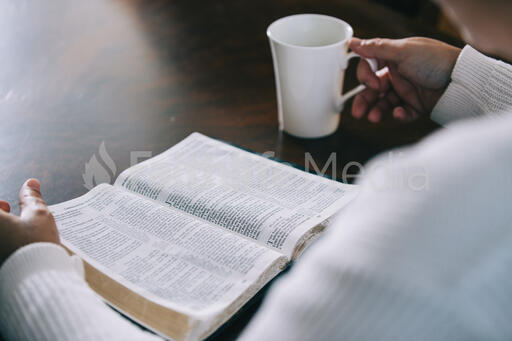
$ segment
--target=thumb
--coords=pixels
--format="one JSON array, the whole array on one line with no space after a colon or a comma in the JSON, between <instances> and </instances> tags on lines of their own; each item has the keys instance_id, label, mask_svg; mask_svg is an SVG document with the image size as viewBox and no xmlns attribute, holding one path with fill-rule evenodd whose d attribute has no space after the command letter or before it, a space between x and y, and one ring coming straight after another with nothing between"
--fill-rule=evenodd
<instances>
[{"instance_id":1,"label":"thumb","mask_svg":"<svg viewBox=\"0 0 512 341\"><path fill-rule=\"evenodd\" d=\"M403 46L402 42L399 40L387 39L381 38L367 39L365 40L353 37L349 43L349 48L353 51L367 58L374 58L394 62L399 62L402 54Z\"/></svg>"},{"instance_id":2,"label":"thumb","mask_svg":"<svg viewBox=\"0 0 512 341\"><path fill-rule=\"evenodd\" d=\"M36 179L28 179L22 186L19 193L19 203L21 211L21 217L24 211L31 208L38 209L46 209L46 204L42 198L39 181Z\"/></svg>"}]
</instances>

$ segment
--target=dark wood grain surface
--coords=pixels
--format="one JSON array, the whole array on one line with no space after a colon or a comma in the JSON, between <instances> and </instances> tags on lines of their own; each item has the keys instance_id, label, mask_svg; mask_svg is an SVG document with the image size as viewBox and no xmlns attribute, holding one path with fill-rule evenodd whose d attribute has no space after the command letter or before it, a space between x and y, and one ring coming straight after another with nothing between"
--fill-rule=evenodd
<instances>
[{"instance_id":1,"label":"dark wood grain surface","mask_svg":"<svg viewBox=\"0 0 512 341\"><path fill-rule=\"evenodd\" d=\"M260 152L272 151L281 159L303 165L305 152L310 152L319 166L323 166L332 152L337 152L337 175L348 161L364 162L384 149L415 142L437 127L426 119L408 124L397 124L389 120L377 125L351 119L348 104L343 113L340 128L330 137L314 140L301 140L279 132L277 128L277 110L271 57L265 31L272 20L291 14L308 12L323 13L341 18L351 23L358 37L400 37L419 35L443 38L414 22L365 0L203 1L190 0L152 1L89 0L88 1L0 1L0 198L10 201L16 211L17 191L26 178L40 178L46 201L51 204L71 199L87 192L82 175L86 164L104 141L108 152L116 164L116 175L130 165L130 151L150 151L154 156L196 131ZM355 65L350 65L345 87L355 86Z\"/></svg>"}]
</instances>

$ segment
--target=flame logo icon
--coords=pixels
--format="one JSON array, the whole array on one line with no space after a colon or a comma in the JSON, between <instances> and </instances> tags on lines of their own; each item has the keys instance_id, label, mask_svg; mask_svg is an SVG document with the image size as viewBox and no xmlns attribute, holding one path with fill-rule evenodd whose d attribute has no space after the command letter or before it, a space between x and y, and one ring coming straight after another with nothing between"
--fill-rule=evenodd
<instances>
[{"instance_id":1,"label":"flame logo icon","mask_svg":"<svg viewBox=\"0 0 512 341\"><path fill-rule=\"evenodd\" d=\"M100 159L106 166L102 165L94 153L89 161L85 163L85 171L82 175L84 182L84 187L89 190L90 190L97 185L103 183L111 183L112 179L116 175L117 169L115 163L108 153L106 149L104 141L103 140L99 148L99 155Z\"/></svg>"}]
</instances>

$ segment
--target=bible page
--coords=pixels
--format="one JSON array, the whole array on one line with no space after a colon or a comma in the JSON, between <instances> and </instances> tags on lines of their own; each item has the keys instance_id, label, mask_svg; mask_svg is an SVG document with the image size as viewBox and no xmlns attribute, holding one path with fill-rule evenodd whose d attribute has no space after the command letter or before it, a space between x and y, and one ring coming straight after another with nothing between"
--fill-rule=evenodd
<instances>
[{"instance_id":1,"label":"bible page","mask_svg":"<svg viewBox=\"0 0 512 341\"><path fill-rule=\"evenodd\" d=\"M193 133L181 142L159 155L125 170L115 182L115 186L121 186L168 206L185 212L254 240L263 245L279 251L291 259L298 244L303 238L351 201L357 193L357 186L344 184L302 171L292 167L240 149L198 133Z\"/></svg>"},{"instance_id":2,"label":"bible page","mask_svg":"<svg viewBox=\"0 0 512 341\"><path fill-rule=\"evenodd\" d=\"M252 241L219 228L179 210L161 206L152 201L118 187L103 184L96 187L84 196L50 207L55 219L64 245L92 266L131 290L158 304L192 316L215 316L243 295L258 281L263 273L271 271L269 279L277 274L286 263L286 258L279 253L263 247Z\"/></svg>"}]
</instances>

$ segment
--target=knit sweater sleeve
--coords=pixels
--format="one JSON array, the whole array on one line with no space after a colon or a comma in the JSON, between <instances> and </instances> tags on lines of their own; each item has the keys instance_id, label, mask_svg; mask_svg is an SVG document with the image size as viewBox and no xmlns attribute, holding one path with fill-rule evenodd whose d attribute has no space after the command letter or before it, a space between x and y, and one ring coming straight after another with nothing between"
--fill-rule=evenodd
<instances>
[{"instance_id":1,"label":"knit sweater sleeve","mask_svg":"<svg viewBox=\"0 0 512 341\"><path fill-rule=\"evenodd\" d=\"M335 219L324 236L307 250L293 268L272 287L263 305L242 336L242 341L273 340L287 341L304 340L378 340L382 341L421 340L512 340L512 325L509 320L512 315L512 277L510 273L512 238L510 200L512 189L512 115L503 115L495 118L483 118L460 122L431 136L418 145L381 156L365 166L360 196Z\"/></svg>"},{"instance_id":2,"label":"knit sweater sleeve","mask_svg":"<svg viewBox=\"0 0 512 341\"><path fill-rule=\"evenodd\" d=\"M48 243L37 243L23 247L10 256L0 269L0 331L5 340L52 340L56 341L73 340L79 341L92 340L128 340L155 341L161 339L139 328L108 307L88 286L83 277L83 265L78 257L70 257L62 247Z\"/></svg>"},{"instance_id":3,"label":"knit sweater sleeve","mask_svg":"<svg viewBox=\"0 0 512 341\"><path fill-rule=\"evenodd\" d=\"M432 111L431 118L438 123L444 125L456 120L509 111L512 106L512 65L497 60L484 55L468 45L461 51L451 76L451 83Z\"/></svg>"}]
</instances>

